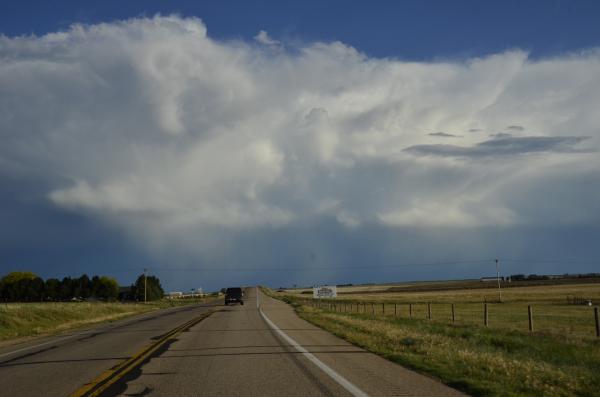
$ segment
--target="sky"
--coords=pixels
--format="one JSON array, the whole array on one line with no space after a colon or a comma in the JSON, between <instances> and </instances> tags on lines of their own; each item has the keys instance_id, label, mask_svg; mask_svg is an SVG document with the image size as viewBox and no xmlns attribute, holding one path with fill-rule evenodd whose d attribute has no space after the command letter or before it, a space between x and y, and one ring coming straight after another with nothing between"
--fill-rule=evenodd
<instances>
[{"instance_id":1,"label":"sky","mask_svg":"<svg viewBox=\"0 0 600 397\"><path fill-rule=\"evenodd\" d=\"M206 2L59 2L52 4L21 1L0 4L0 275L15 270L32 270L44 278L106 273L129 285L144 268L159 277L167 290L214 289L238 284L279 286L470 278L493 275L498 257L503 274L597 272L600 268L600 128L600 5L595 2L353 2Z\"/></svg>"}]
</instances>

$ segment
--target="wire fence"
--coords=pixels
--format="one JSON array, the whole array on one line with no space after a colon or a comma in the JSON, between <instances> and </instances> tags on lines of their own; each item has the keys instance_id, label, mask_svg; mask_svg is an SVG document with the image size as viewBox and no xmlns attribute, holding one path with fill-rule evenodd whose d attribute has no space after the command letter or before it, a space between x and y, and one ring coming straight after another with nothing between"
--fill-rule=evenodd
<instances>
[{"instance_id":1,"label":"wire fence","mask_svg":"<svg viewBox=\"0 0 600 397\"><path fill-rule=\"evenodd\" d=\"M523 303L443 303L419 302L410 303L402 302L386 302L296 298L304 304L324 311L364 315L376 317L393 317L425 320L448 324L465 325L474 325L492 328L543 333L557 334L571 336L600 338L600 328L598 307L566 305L556 305L544 304L534 305Z\"/></svg>"}]
</instances>

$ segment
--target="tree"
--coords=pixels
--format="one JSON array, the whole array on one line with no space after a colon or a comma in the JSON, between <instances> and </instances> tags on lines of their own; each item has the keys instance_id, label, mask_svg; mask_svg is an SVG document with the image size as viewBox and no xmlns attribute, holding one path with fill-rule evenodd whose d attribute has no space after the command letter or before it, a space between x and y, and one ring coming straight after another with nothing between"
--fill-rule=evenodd
<instances>
[{"instance_id":1,"label":"tree","mask_svg":"<svg viewBox=\"0 0 600 397\"><path fill-rule=\"evenodd\" d=\"M60 299L60 292L61 282L55 278L51 278L46 280L44 288L45 300L56 301Z\"/></svg>"},{"instance_id":2,"label":"tree","mask_svg":"<svg viewBox=\"0 0 600 397\"><path fill-rule=\"evenodd\" d=\"M61 282L60 289L60 296L61 300L70 300L73 296L72 280L71 277L64 277Z\"/></svg>"},{"instance_id":3,"label":"tree","mask_svg":"<svg viewBox=\"0 0 600 397\"><path fill-rule=\"evenodd\" d=\"M44 294L44 281L32 272L11 272L0 279L0 295L4 301L38 301L42 299Z\"/></svg>"},{"instance_id":4,"label":"tree","mask_svg":"<svg viewBox=\"0 0 600 397\"><path fill-rule=\"evenodd\" d=\"M133 293L137 301L144 301L144 293L146 287L146 300L150 301L155 300L162 299L164 295L164 291L162 287L158 278L154 276L146 276L146 286L145 288L145 277L142 273L137 279L135 284Z\"/></svg>"},{"instance_id":5,"label":"tree","mask_svg":"<svg viewBox=\"0 0 600 397\"><path fill-rule=\"evenodd\" d=\"M79 294L78 294L81 298L86 299L90 297L91 295L91 282L87 274L83 274L78 280L78 290Z\"/></svg>"},{"instance_id":6,"label":"tree","mask_svg":"<svg viewBox=\"0 0 600 397\"><path fill-rule=\"evenodd\" d=\"M103 276L99 278L100 286L97 294L98 298L108 300L114 300L118 297L118 293L119 289L117 281L111 277Z\"/></svg>"},{"instance_id":7,"label":"tree","mask_svg":"<svg viewBox=\"0 0 600 397\"><path fill-rule=\"evenodd\" d=\"M93 276L91 282L91 295L89 296L95 297L99 297L99 291L101 287L101 284L100 277L96 275L97 276Z\"/></svg>"}]
</instances>

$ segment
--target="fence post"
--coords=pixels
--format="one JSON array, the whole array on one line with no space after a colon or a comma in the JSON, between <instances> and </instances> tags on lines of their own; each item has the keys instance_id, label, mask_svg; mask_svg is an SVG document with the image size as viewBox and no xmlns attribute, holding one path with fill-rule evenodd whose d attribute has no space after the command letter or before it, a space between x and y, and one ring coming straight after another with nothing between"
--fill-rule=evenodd
<instances>
[{"instance_id":1,"label":"fence post","mask_svg":"<svg viewBox=\"0 0 600 397\"><path fill-rule=\"evenodd\" d=\"M600 325L599 318L598 307L595 307L594 310L595 319L596 337L600 338Z\"/></svg>"},{"instance_id":2,"label":"fence post","mask_svg":"<svg viewBox=\"0 0 600 397\"><path fill-rule=\"evenodd\" d=\"M432 304L428 303L428 319L431 320L431 305Z\"/></svg>"},{"instance_id":3,"label":"fence post","mask_svg":"<svg viewBox=\"0 0 600 397\"><path fill-rule=\"evenodd\" d=\"M385 315L385 303L382 303L382 313L384 317Z\"/></svg>"},{"instance_id":4,"label":"fence post","mask_svg":"<svg viewBox=\"0 0 600 397\"><path fill-rule=\"evenodd\" d=\"M486 302L484 305L484 323L485 327L488 327L488 306Z\"/></svg>"},{"instance_id":5,"label":"fence post","mask_svg":"<svg viewBox=\"0 0 600 397\"><path fill-rule=\"evenodd\" d=\"M412 318L412 303L409 303L409 318Z\"/></svg>"},{"instance_id":6,"label":"fence post","mask_svg":"<svg viewBox=\"0 0 600 397\"><path fill-rule=\"evenodd\" d=\"M533 332L533 324L532 309L531 305L528 305L528 315L529 331L532 332Z\"/></svg>"},{"instance_id":7,"label":"fence post","mask_svg":"<svg viewBox=\"0 0 600 397\"><path fill-rule=\"evenodd\" d=\"M453 302L451 305L452 318L452 322L454 325L455 321L455 307Z\"/></svg>"},{"instance_id":8,"label":"fence post","mask_svg":"<svg viewBox=\"0 0 600 397\"><path fill-rule=\"evenodd\" d=\"M394 303L394 316L397 316L397 303Z\"/></svg>"},{"instance_id":9,"label":"fence post","mask_svg":"<svg viewBox=\"0 0 600 397\"><path fill-rule=\"evenodd\" d=\"M375 307L374 303L371 303L372 313L373 317L375 314Z\"/></svg>"}]
</instances>

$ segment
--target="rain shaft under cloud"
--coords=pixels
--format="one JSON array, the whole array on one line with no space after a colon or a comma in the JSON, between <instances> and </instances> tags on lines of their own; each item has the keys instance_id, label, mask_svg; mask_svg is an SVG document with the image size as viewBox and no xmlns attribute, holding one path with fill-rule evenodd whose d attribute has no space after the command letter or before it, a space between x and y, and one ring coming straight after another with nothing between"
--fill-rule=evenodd
<instances>
[{"instance_id":1,"label":"rain shaft under cloud","mask_svg":"<svg viewBox=\"0 0 600 397\"><path fill-rule=\"evenodd\" d=\"M129 243L163 266L226 266L232 263L278 267L285 263L309 267L317 259L322 266L492 257L499 252L527 256L531 252L511 239L503 244L497 234L515 235L527 230L547 230L546 245L555 246L554 228L591 229L594 234L600 217L600 156L597 151L600 135L600 52L595 50L548 59L530 60L526 52L514 51L459 61L414 62L371 58L342 43L285 44L259 31L254 42L212 40L200 19L159 16L90 26L74 25L70 30L39 37L0 37L0 174L6 213L37 205L75 214L122 232ZM413 249L393 248L393 240L405 235L418 236ZM536 247L531 255L543 255L543 247ZM335 280L354 277L337 272Z\"/></svg>"}]
</instances>

